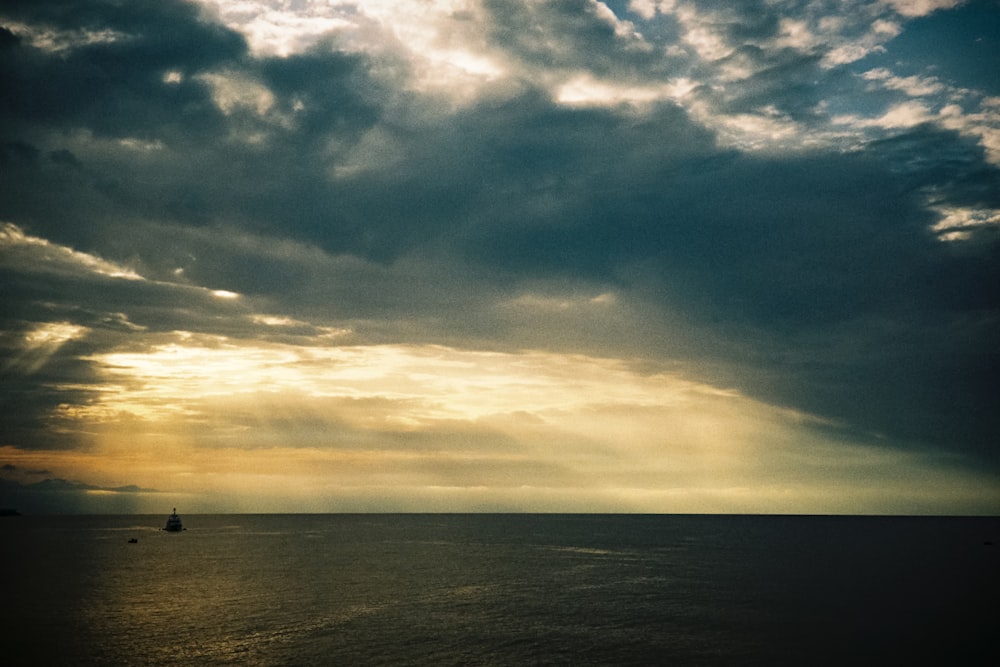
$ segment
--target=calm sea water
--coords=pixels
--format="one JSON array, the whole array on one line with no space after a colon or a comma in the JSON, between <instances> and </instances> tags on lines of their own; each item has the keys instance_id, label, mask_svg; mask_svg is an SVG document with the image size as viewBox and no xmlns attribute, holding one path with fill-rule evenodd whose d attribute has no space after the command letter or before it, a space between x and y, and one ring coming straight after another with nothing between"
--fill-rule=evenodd
<instances>
[{"instance_id":1,"label":"calm sea water","mask_svg":"<svg viewBox=\"0 0 1000 667\"><path fill-rule=\"evenodd\" d=\"M982 664L982 655L997 657L1000 613L1000 523L997 519L732 516L527 515L184 515L186 531L177 535L160 532L165 516L22 517L0 518L3 575L0 626L4 664L289 665L501 665Z\"/></svg>"}]
</instances>

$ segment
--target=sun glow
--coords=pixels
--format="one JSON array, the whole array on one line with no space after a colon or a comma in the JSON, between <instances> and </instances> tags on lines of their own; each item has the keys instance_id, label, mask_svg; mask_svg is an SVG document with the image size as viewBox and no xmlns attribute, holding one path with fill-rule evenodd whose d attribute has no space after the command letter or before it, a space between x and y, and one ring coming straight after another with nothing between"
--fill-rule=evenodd
<instances>
[{"instance_id":1,"label":"sun glow","mask_svg":"<svg viewBox=\"0 0 1000 667\"><path fill-rule=\"evenodd\" d=\"M439 346L405 346L305 347L289 345L239 342L221 337L178 333L175 342L157 345L144 352L117 352L90 358L103 368L106 379L127 387L127 391L103 397L99 403L113 403L118 410L135 411L141 407L185 405L214 396L290 392L303 398L378 397L395 401L408 401L407 415L415 419L433 418L474 419L521 410L526 400L536 411L577 409L594 404L654 405L680 400L689 395L711 392L711 388L668 375L639 376L620 361L534 352L516 354L465 351Z\"/></svg>"},{"instance_id":2,"label":"sun glow","mask_svg":"<svg viewBox=\"0 0 1000 667\"><path fill-rule=\"evenodd\" d=\"M555 99L561 104L569 106L613 106L627 104L639 107L668 100L675 101L681 100L689 95L696 85L688 79L681 78L651 85L626 85L616 81L605 81L586 74L576 76L558 86L555 92Z\"/></svg>"},{"instance_id":3,"label":"sun glow","mask_svg":"<svg viewBox=\"0 0 1000 667\"><path fill-rule=\"evenodd\" d=\"M228 511L254 511L276 506L297 511L330 511L336 509L472 508L565 510L580 506L615 511L770 511L793 505L820 487L831 489L827 497L812 499L817 509L856 483L851 478L859 462L880 456L888 470L922 469L909 455L825 441L812 417L753 401L737 392L689 380L680 374L640 372L621 360L534 351L498 353L426 345L308 346L242 341L178 331L173 340L143 350L91 356L110 388L64 417L92 434L104 468L95 478L128 481L191 496L224 498Z\"/></svg>"},{"instance_id":4,"label":"sun glow","mask_svg":"<svg viewBox=\"0 0 1000 667\"><path fill-rule=\"evenodd\" d=\"M25 342L29 348L34 349L41 347L57 347L69 341L79 337L86 332L86 328L66 322L54 322L40 325L25 335Z\"/></svg>"},{"instance_id":5,"label":"sun glow","mask_svg":"<svg viewBox=\"0 0 1000 667\"><path fill-rule=\"evenodd\" d=\"M85 327L65 322L51 322L36 325L24 334L19 346L19 350L7 360L5 369L16 369L30 374L38 371L66 344L74 340L83 338L89 330Z\"/></svg>"}]
</instances>

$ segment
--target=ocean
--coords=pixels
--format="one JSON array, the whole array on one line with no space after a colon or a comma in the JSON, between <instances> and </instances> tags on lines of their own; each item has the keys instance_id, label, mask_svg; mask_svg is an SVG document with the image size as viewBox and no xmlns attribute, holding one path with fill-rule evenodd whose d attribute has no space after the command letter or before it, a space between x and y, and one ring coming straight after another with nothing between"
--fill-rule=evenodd
<instances>
[{"instance_id":1,"label":"ocean","mask_svg":"<svg viewBox=\"0 0 1000 667\"><path fill-rule=\"evenodd\" d=\"M993 664L1000 646L1000 519L990 518L488 514L308 515L183 515L185 532L161 532L164 516L29 516L0 518L3 577L0 618L1 661L7 665L947 665Z\"/></svg>"}]
</instances>

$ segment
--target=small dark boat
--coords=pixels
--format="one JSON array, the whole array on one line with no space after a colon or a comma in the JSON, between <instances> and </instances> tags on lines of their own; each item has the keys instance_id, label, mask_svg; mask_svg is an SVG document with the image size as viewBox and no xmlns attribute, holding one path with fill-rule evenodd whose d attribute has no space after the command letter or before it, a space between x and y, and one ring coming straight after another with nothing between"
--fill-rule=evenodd
<instances>
[{"instance_id":1,"label":"small dark boat","mask_svg":"<svg viewBox=\"0 0 1000 667\"><path fill-rule=\"evenodd\" d=\"M162 530L169 532L180 532L184 530L181 519L176 512L176 508L174 508L173 513L168 518L165 526Z\"/></svg>"},{"instance_id":2,"label":"small dark boat","mask_svg":"<svg viewBox=\"0 0 1000 667\"><path fill-rule=\"evenodd\" d=\"M138 539L136 538L130 538L128 541L128 543L133 544L138 543Z\"/></svg>"}]
</instances>

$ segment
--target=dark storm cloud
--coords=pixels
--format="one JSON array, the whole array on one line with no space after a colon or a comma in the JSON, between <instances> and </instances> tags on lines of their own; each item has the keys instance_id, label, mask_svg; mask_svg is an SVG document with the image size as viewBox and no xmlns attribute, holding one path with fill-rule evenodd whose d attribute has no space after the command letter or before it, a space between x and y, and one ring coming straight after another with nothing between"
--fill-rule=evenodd
<instances>
[{"instance_id":1,"label":"dark storm cloud","mask_svg":"<svg viewBox=\"0 0 1000 667\"><path fill-rule=\"evenodd\" d=\"M953 205L994 208L1000 207L1000 192L996 187L1000 174L1000 169L986 161L983 148L970 138L961 136L958 132L942 129L927 123L891 137L871 142L867 148L870 153L885 162L891 171L900 175L906 188L932 193L937 198ZM985 235L990 235L990 230L980 230Z\"/></svg>"},{"instance_id":2,"label":"dark storm cloud","mask_svg":"<svg viewBox=\"0 0 1000 667\"><path fill-rule=\"evenodd\" d=\"M5 38L2 78L6 94L1 109L7 120L85 127L99 135L120 136L126 135L153 136L164 127L178 127L188 133L197 132L217 121L203 87L195 82L166 86L162 76L173 70L189 75L241 56L247 50L242 38L214 24L199 20L195 6L184 3L137 2L126 5L106 2L44 2L4 3L3 14L4 21L23 22L38 30L66 31L64 48L56 52L28 44L25 36L6 29L15 36ZM105 35L110 32L109 38L90 41L87 34Z\"/></svg>"},{"instance_id":3,"label":"dark storm cloud","mask_svg":"<svg viewBox=\"0 0 1000 667\"><path fill-rule=\"evenodd\" d=\"M0 426L0 443L30 449L69 449L87 445L90 441L89 435L73 428L73 419L59 413L63 407L89 404L100 392L92 383L95 378L92 366L80 360L73 352L80 352L71 348L58 355L53 355L44 369L27 376L9 368L0 372L3 382L0 392L0 408L4 416Z\"/></svg>"},{"instance_id":4,"label":"dark storm cloud","mask_svg":"<svg viewBox=\"0 0 1000 667\"><path fill-rule=\"evenodd\" d=\"M583 70L603 75L614 74L638 75L640 67L648 71L649 67L663 68L662 59L638 33L619 25L612 14L599 12L599 5L589 0L565 0L543 3L516 1L489 0L483 4L492 19L488 22L492 27L490 37L496 45L511 51L526 63L545 68L567 68Z\"/></svg>"},{"instance_id":5,"label":"dark storm cloud","mask_svg":"<svg viewBox=\"0 0 1000 667\"><path fill-rule=\"evenodd\" d=\"M954 204L991 205L999 174L978 149L954 133L920 128L893 142L877 142L856 153L754 158L713 150L676 110L646 124L622 123L613 113L531 109L515 122L505 141L491 121L469 122L515 160L492 159L488 184L517 189L507 204L465 226L457 238L465 252L510 281L561 278L614 286L643 300L655 313L679 309L705 326L728 329L737 339L741 328L760 333L751 358L729 358L740 370L724 380L749 393L810 410L892 436L965 448L995 462L992 446L999 425L990 408L996 387L995 317L998 253L995 235L987 228L979 241L957 248L944 244L928 229L935 221L926 208L926 186L933 185ZM708 360L726 352L693 345L693 355ZM479 144L471 135L459 143L474 153ZM777 370L784 379L775 386L762 379ZM642 138L662 141L647 153Z\"/></svg>"},{"instance_id":6,"label":"dark storm cloud","mask_svg":"<svg viewBox=\"0 0 1000 667\"><path fill-rule=\"evenodd\" d=\"M561 206L564 217L488 228L474 243L477 258L501 271L525 275L559 275L603 281L644 297L651 308L677 308L704 323L765 333L756 348L757 359L730 359L735 363L781 370L797 380L767 387L754 372L726 379L747 392L909 439L962 444L996 462L992 446L999 424L990 407L996 387L995 314L1000 261L995 237L965 251L945 246L928 229L932 221L909 173L901 176L885 166L876 147L863 153L791 159L754 159L736 156L678 165L674 172L630 173L631 183L608 173L595 178L591 186L604 185ZM996 170L980 160L968 168L976 177L941 183L970 195L966 180L998 182ZM640 283L631 283L629 266L643 266ZM921 182L934 181L935 163L920 173ZM843 341L825 337L829 327L839 328ZM697 354L716 358L721 350L700 349Z\"/></svg>"},{"instance_id":7,"label":"dark storm cloud","mask_svg":"<svg viewBox=\"0 0 1000 667\"><path fill-rule=\"evenodd\" d=\"M678 168L685 159L713 150L708 134L691 124L681 111L668 106L651 118L624 122L616 113L599 110L566 110L535 90L500 104L485 104L450 116L446 123L424 129L420 134L398 137L403 145L397 162L377 175L346 182L340 194L342 209L350 211L349 219L365 220L366 238L376 247L359 249L375 257L387 252L389 258L417 248L474 245L481 241L493 247L492 235L513 236L535 228L571 231L580 225L577 208L601 197L622 187L633 193L649 182L633 187L628 178L647 179L652 169ZM561 253L561 248L551 244L511 250L511 268L517 268L523 252ZM608 220L607 233L618 235L618 219ZM591 270L583 257L576 268L583 273ZM650 135L658 137L654 147L647 142ZM336 234L336 226L318 232ZM332 244L322 237L318 238L327 248ZM619 171L627 163L629 174Z\"/></svg>"},{"instance_id":8,"label":"dark storm cloud","mask_svg":"<svg viewBox=\"0 0 1000 667\"><path fill-rule=\"evenodd\" d=\"M819 57L789 49L783 49L776 52L766 51L757 46L747 45L739 48L720 62L721 66L731 65L750 69L754 73L737 83L731 84L720 90L702 90L707 99L712 99L719 109L732 113L743 113L764 110L776 110L787 114L791 118L807 123L813 119L816 105L825 97L830 95L831 89L843 75L839 72L827 72L820 67Z\"/></svg>"},{"instance_id":9,"label":"dark storm cloud","mask_svg":"<svg viewBox=\"0 0 1000 667\"><path fill-rule=\"evenodd\" d=\"M358 130L372 123L374 111L364 98L372 92L356 58L328 52L249 62L243 38L201 18L193 5L182 3L135 3L125 8L113 3L42 2L5 6L0 17L26 34L22 36L8 30L0 81L6 93L0 106L1 134L8 184L0 198L0 214L7 221L30 222L47 236L86 249L115 242L101 236L107 221L172 220L187 224L233 219L265 233L335 225L343 231L330 234L330 245L349 246L357 242L359 223L337 218L337 199L326 184L323 148L331 133L349 144ZM262 117L244 104L225 112L213 101L212 74L225 78L238 69L274 87L274 112L294 115L289 127ZM26 33L45 29L69 31L70 46L57 51L30 44ZM92 44L77 35L81 31L112 32L115 37ZM120 142L102 145L85 140L90 136ZM239 135L265 137L241 142ZM82 222L102 223L97 229Z\"/></svg>"},{"instance_id":10,"label":"dark storm cloud","mask_svg":"<svg viewBox=\"0 0 1000 667\"><path fill-rule=\"evenodd\" d=\"M297 102L302 105L301 114L297 121L297 134L305 140L326 137L329 133L371 126L378 118L378 109L367 98L376 96L379 86L366 76L364 59L359 56L337 53L333 44L322 43L308 52L280 58L267 58L260 63L261 77L285 104Z\"/></svg>"},{"instance_id":11,"label":"dark storm cloud","mask_svg":"<svg viewBox=\"0 0 1000 667\"><path fill-rule=\"evenodd\" d=\"M88 342L65 346L42 371L7 384L5 413L26 415L5 423L5 440L31 448L40 418L62 403L86 403L89 367L80 359L134 326L152 334L177 330L247 336L245 304L216 302L208 290L230 289L292 314L393 322L371 338L457 342L465 334L494 346L577 346L611 355L627 346L665 364L678 358L719 369L718 383L898 440L937 445L997 465L997 324L998 246L995 234L985 229L960 247L944 243L931 231L930 191L950 205L997 207L1000 176L971 139L929 124L848 152L821 148L794 155L738 153L677 105L656 102L647 109L568 107L531 81L503 99L491 97L415 121L406 114L405 61L338 52L334 41L285 58L253 57L242 39L180 3L24 3L3 6L0 75L4 181L0 217L38 235L125 265L132 258L146 281L34 272L18 263L4 273L5 330L18 332L39 321L69 321L99 332ZM773 46L782 18L765 3L734 7L720 2L707 24L734 48L726 58L696 66L710 78L732 65L751 72L742 80L698 93L718 111L749 113L770 105L812 128L818 101L852 82L843 69L820 67L821 52ZM494 19L488 39L527 65L654 80L694 57L664 56L583 2L486 4ZM526 334L532 315L498 326L497 303L531 290L619 294L631 318L614 326L580 317L568 335ZM55 52L33 43L23 25L62 29L79 42ZM690 332L657 337L656 327L677 318L690 321ZM115 40L86 43L80 31L115 33Z\"/></svg>"}]
</instances>

